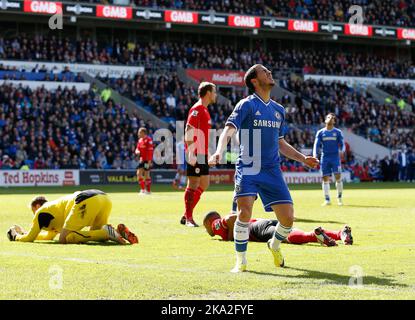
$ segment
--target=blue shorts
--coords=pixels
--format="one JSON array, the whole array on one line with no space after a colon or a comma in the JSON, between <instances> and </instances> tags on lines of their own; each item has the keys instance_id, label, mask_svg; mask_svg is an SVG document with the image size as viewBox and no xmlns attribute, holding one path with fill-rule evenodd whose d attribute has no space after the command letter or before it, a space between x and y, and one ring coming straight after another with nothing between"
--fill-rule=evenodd
<instances>
[{"instance_id":1,"label":"blue shorts","mask_svg":"<svg viewBox=\"0 0 415 320\"><path fill-rule=\"evenodd\" d=\"M273 211L271 205L293 203L290 193L279 166L268 169L261 169L259 173L255 175L248 175L243 173L244 168L236 168L235 175L235 183L234 200L239 197L248 196L255 196L259 195L262 201L265 211L269 212Z\"/></svg>"},{"instance_id":2,"label":"blue shorts","mask_svg":"<svg viewBox=\"0 0 415 320\"><path fill-rule=\"evenodd\" d=\"M341 174L341 165L339 156L334 158L322 158L321 163L321 173L323 177L326 176L330 176L333 174Z\"/></svg>"},{"instance_id":3,"label":"blue shorts","mask_svg":"<svg viewBox=\"0 0 415 320\"><path fill-rule=\"evenodd\" d=\"M183 171L186 172L187 168L187 164L185 163L183 164L178 164L177 166L177 170Z\"/></svg>"}]
</instances>

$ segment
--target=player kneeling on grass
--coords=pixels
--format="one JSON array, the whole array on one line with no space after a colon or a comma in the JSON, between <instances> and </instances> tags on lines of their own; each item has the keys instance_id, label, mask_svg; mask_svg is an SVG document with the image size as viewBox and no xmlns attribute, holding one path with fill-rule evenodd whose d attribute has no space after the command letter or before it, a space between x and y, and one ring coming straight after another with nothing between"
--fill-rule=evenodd
<instances>
[{"instance_id":1,"label":"player kneeling on grass","mask_svg":"<svg viewBox=\"0 0 415 320\"><path fill-rule=\"evenodd\" d=\"M346 225L342 230L336 231L325 230L321 227L317 227L313 231L309 232L294 228L288 236L283 242L292 244L319 243L325 246L337 246L336 240L340 240L346 245L353 245L353 240L350 227ZM219 213L215 211L211 211L205 215L203 223L208 234L212 237L216 235L220 236L225 241L233 241L234 239L233 235L235 222L237 219L237 214L230 214L222 218ZM251 219L249 222L249 241L260 242L266 242L273 237L278 220L264 219Z\"/></svg>"},{"instance_id":2,"label":"player kneeling on grass","mask_svg":"<svg viewBox=\"0 0 415 320\"><path fill-rule=\"evenodd\" d=\"M59 239L59 243L64 244L74 244L85 243L89 241L104 241L111 240L121 244L127 244L128 242L132 244L138 243L138 238L123 224L119 224L117 229L108 224L108 220L112 207L112 202L107 194L99 190L92 189L90 190L78 191L72 194L61 197L53 201L48 201L44 196L38 196L33 199L30 205L33 212L34 216L30 230L26 233L20 226L13 226L8 230L7 235L10 241L32 242L36 240L53 240L58 233L60 234ZM86 227L90 227L88 231L82 229Z\"/></svg>"}]
</instances>

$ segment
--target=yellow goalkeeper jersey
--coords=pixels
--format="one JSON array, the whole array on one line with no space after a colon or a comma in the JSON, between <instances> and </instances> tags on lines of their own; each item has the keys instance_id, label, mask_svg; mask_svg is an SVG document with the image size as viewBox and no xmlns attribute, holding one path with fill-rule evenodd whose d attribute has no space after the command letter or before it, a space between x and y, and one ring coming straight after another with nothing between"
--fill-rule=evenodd
<instances>
[{"instance_id":1,"label":"yellow goalkeeper jersey","mask_svg":"<svg viewBox=\"0 0 415 320\"><path fill-rule=\"evenodd\" d=\"M61 231L65 221L74 204L76 196L80 193L80 191L74 192L76 193L61 197L53 201L49 201L45 203L36 211L29 231L25 235L16 235L16 241L28 242L32 242L36 240L51 240ZM39 234L43 230L47 231L47 234Z\"/></svg>"}]
</instances>

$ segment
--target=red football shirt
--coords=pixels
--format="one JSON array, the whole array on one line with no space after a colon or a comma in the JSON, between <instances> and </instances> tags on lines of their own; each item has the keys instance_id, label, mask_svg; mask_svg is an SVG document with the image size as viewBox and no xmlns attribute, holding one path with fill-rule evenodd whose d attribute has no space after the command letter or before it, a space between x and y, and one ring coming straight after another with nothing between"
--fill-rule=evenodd
<instances>
[{"instance_id":1,"label":"red football shirt","mask_svg":"<svg viewBox=\"0 0 415 320\"><path fill-rule=\"evenodd\" d=\"M201 104L195 104L189 111L186 125L189 125L198 130L194 134L193 140L196 145L196 154L204 155L208 155L209 137L209 130L211 127L211 118L209 112L207 108Z\"/></svg>"},{"instance_id":2,"label":"red football shirt","mask_svg":"<svg viewBox=\"0 0 415 320\"><path fill-rule=\"evenodd\" d=\"M226 216L225 218L217 219L214 220L211 225L212 230L214 234L219 236L223 239L221 240L227 241L228 239L228 226L226 220ZM250 219L250 223L253 223L257 221L257 219ZM252 240L251 238L250 236L250 240Z\"/></svg>"},{"instance_id":3,"label":"red football shirt","mask_svg":"<svg viewBox=\"0 0 415 320\"><path fill-rule=\"evenodd\" d=\"M227 241L228 239L228 227L224 217L221 219L216 219L212 222L211 226L212 230L215 235L219 235L223 240Z\"/></svg>"},{"instance_id":4,"label":"red football shirt","mask_svg":"<svg viewBox=\"0 0 415 320\"><path fill-rule=\"evenodd\" d=\"M136 149L139 150L140 154L140 161L152 161L153 157L153 149L154 151L153 143L152 139L148 136L139 139Z\"/></svg>"}]
</instances>

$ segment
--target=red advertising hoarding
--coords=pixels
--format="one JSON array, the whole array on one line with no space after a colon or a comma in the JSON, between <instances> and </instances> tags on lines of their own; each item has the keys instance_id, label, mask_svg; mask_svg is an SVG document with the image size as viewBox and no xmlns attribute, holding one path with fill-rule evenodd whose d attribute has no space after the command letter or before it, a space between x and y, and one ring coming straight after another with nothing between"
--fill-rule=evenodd
<instances>
[{"instance_id":1,"label":"red advertising hoarding","mask_svg":"<svg viewBox=\"0 0 415 320\"><path fill-rule=\"evenodd\" d=\"M415 40L415 29L409 29L399 28L397 32L397 35L398 39Z\"/></svg>"},{"instance_id":2,"label":"red advertising hoarding","mask_svg":"<svg viewBox=\"0 0 415 320\"><path fill-rule=\"evenodd\" d=\"M125 19L127 20L132 19L132 9L131 7L111 6L103 5L99 5L97 6L96 15L98 17L106 18L119 19Z\"/></svg>"},{"instance_id":3,"label":"red advertising hoarding","mask_svg":"<svg viewBox=\"0 0 415 320\"><path fill-rule=\"evenodd\" d=\"M258 17L252 16L248 16L230 15L228 18L228 25L232 27L249 28L260 28L260 18Z\"/></svg>"},{"instance_id":4,"label":"red advertising hoarding","mask_svg":"<svg viewBox=\"0 0 415 320\"><path fill-rule=\"evenodd\" d=\"M196 12L183 11L173 10L166 10L165 13L165 22L175 23L188 24L198 24L198 13Z\"/></svg>"},{"instance_id":5,"label":"red advertising hoarding","mask_svg":"<svg viewBox=\"0 0 415 320\"><path fill-rule=\"evenodd\" d=\"M59 12L62 13L62 4L61 2L41 1L37 1L25 0L24 3L24 12L32 13L51 14L55 14Z\"/></svg>"},{"instance_id":6,"label":"red advertising hoarding","mask_svg":"<svg viewBox=\"0 0 415 320\"><path fill-rule=\"evenodd\" d=\"M359 36L372 37L373 33L373 29L372 26L365 25L359 24L346 24L345 27L344 31L346 35Z\"/></svg>"},{"instance_id":7,"label":"red advertising hoarding","mask_svg":"<svg viewBox=\"0 0 415 320\"><path fill-rule=\"evenodd\" d=\"M209 173L210 184L233 184L234 180L235 170L211 170Z\"/></svg>"},{"instance_id":8,"label":"red advertising hoarding","mask_svg":"<svg viewBox=\"0 0 415 320\"><path fill-rule=\"evenodd\" d=\"M243 80L244 76L244 72L239 71L221 70L206 70L190 69L186 70L188 76L200 82L205 81L211 82L217 85L240 86L244 86L245 84Z\"/></svg>"},{"instance_id":9,"label":"red advertising hoarding","mask_svg":"<svg viewBox=\"0 0 415 320\"><path fill-rule=\"evenodd\" d=\"M305 32L310 32L315 33L313 32L318 32L318 24L316 21L306 20L289 20L288 26L288 30L292 31Z\"/></svg>"}]
</instances>

